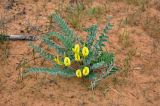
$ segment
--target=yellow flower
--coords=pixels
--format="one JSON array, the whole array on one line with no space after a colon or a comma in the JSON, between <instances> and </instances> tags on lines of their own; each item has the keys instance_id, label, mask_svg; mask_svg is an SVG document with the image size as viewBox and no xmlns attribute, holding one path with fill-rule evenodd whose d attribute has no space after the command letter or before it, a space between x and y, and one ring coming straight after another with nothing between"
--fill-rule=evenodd
<instances>
[{"instance_id":1,"label":"yellow flower","mask_svg":"<svg viewBox=\"0 0 160 106\"><path fill-rule=\"evenodd\" d=\"M64 60L64 65L66 66L70 66L71 64L70 58L69 57L65 57Z\"/></svg>"},{"instance_id":2,"label":"yellow flower","mask_svg":"<svg viewBox=\"0 0 160 106\"><path fill-rule=\"evenodd\" d=\"M84 46L82 49L82 53L84 57L88 56L89 52L89 49L88 48Z\"/></svg>"},{"instance_id":3,"label":"yellow flower","mask_svg":"<svg viewBox=\"0 0 160 106\"><path fill-rule=\"evenodd\" d=\"M82 73L80 69L76 70L76 75L79 79L80 78L82 77Z\"/></svg>"},{"instance_id":4,"label":"yellow flower","mask_svg":"<svg viewBox=\"0 0 160 106\"><path fill-rule=\"evenodd\" d=\"M88 67L84 67L83 70L83 75L86 76L89 74L89 68Z\"/></svg>"},{"instance_id":5,"label":"yellow flower","mask_svg":"<svg viewBox=\"0 0 160 106\"><path fill-rule=\"evenodd\" d=\"M57 58L56 58L52 61L55 61L58 65L62 65L62 62L60 61L58 55Z\"/></svg>"},{"instance_id":6,"label":"yellow flower","mask_svg":"<svg viewBox=\"0 0 160 106\"><path fill-rule=\"evenodd\" d=\"M75 44L75 46L76 47L72 48L72 50L74 53L79 53L80 49L80 45L79 44Z\"/></svg>"},{"instance_id":7,"label":"yellow flower","mask_svg":"<svg viewBox=\"0 0 160 106\"><path fill-rule=\"evenodd\" d=\"M74 58L75 56L75 61L80 61L80 55L76 53L75 52Z\"/></svg>"}]
</instances>

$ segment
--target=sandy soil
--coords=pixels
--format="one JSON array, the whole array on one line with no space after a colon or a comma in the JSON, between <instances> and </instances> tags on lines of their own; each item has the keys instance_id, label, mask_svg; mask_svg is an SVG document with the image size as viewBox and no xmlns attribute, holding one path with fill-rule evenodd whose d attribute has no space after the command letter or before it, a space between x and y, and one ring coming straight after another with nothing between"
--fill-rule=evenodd
<instances>
[{"instance_id":1,"label":"sandy soil","mask_svg":"<svg viewBox=\"0 0 160 106\"><path fill-rule=\"evenodd\" d=\"M123 24L123 20L131 13L135 12L138 7L133 5L129 5L123 2L104 2L104 3L99 0L95 0L91 5L94 6L106 4L108 10L105 14L112 16L111 22L115 25L113 29L109 34L111 44L106 44L107 49L114 52L116 57L116 63L120 68L120 72L108 78L103 80L93 91L87 88L87 84L83 81L76 78L67 79L60 77L54 77L47 74L35 74L26 76L22 78L21 75L24 70L27 66L17 67L23 62L33 59L33 57L30 46L28 48L28 42L24 42L19 41L9 42L7 45L9 52L7 59L3 57L4 53L4 49L0 49L0 53L3 58L0 63L0 106L71 106L140 106L158 106L160 103L160 46L160 33L158 33L158 37L152 36L152 34L147 32L140 23L145 19L145 15L148 14L151 16L158 17L157 26L160 25L160 13L157 4L155 8L154 3L149 4L150 8L147 8L143 14L142 19L138 18L137 21L138 25L129 25ZM12 4L12 0L0 1L0 8L1 22L5 22L5 31L9 34L33 34L38 36L48 31L47 27L48 23L47 17L56 9L58 9L59 0L16 0ZM98 22L100 29L103 27L105 18L103 15L101 21L97 21L99 20L94 18L84 20L84 18L82 22L87 27L92 24ZM126 28L129 33L129 38L126 37L127 41L122 41L124 38L122 34ZM38 59L30 62L30 65L36 66L42 61ZM48 66L48 63L44 62L43 66ZM81 31L77 31L80 35L83 34ZM0 30L4 30L2 27ZM62 14L66 17L64 13ZM5 46L6 44L1 45ZM127 68L127 71L124 69Z\"/></svg>"}]
</instances>

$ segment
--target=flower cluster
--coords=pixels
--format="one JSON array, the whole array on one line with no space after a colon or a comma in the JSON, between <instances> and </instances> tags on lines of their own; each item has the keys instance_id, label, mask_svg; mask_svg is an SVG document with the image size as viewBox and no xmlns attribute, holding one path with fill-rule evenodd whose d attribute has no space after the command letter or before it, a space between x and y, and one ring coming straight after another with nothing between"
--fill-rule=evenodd
<instances>
[{"instance_id":1,"label":"flower cluster","mask_svg":"<svg viewBox=\"0 0 160 106\"><path fill-rule=\"evenodd\" d=\"M82 71L80 69L76 70L76 75L79 79L80 78L83 76L87 76L89 73L89 68L88 67L84 67Z\"/></svg>"},{"instance_id":2,"label":"flower cluster","mask_svg":"<svg viewBox=\"0 0 160 106\"><path fill-rule=\"evenodd\" d=\"M74 59L76 62L80 62L82 60L80 59L85 59L89 54L89 49L84 45L81 52L80 51L80 45L79 44L75 44L74 48L72 48L72 51L74 55ZM63 65L67 67L71 66L71 62L70 58L65 56L63 62L61 62L59 57L58 56L54 59L54 63L55 62L59 65ZM76 75L79 79L80 78L83 76L87 76L89 73L89 67L85 66L81 71L81 69L77 69L76 71Z\"/></svg>"}]
</instances>

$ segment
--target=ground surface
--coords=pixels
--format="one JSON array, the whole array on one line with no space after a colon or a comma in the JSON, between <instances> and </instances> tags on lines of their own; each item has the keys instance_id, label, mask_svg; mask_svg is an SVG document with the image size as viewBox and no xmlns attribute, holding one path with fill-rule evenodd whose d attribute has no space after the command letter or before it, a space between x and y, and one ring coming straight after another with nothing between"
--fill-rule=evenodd
<instances>
[{"instance_id":1,"label":"ground surface","mask_svg":"<svg viewBox=\"0 0 160 106\"><path fill-rule=\"evenodd\" d=\"M111 22L114 24L113 30L109 34L111 44L106 44L107 49L114 52L116 57L116 63L120 68L120 72L102 81L93 91L87 88L87 86L84 81L74 78L68 79L59 77L55 77L45 74L36 74L27 76L22 78L21 74L27 66L19 65L24 62L33 59L33 55L29 46L28 48L28 42L20 41L8 42L0 45L1 60L0 63L0 106L54 106L58 105L63 106L92 106L96 105L101 106L158 106L160 103L160 0L152 0L143 4L134 2L127 3L127 0L120 0L118 3L117 0L109 1L111 0L93 0L84 3L86 8L80 12L80 18L76 20L76 15L72 15L72 12L65 11L67 7L67 2L59 0L5 0L0 2L0 31L9 34L29 34L40 35L56 27L52 26L48 20L48 16L55 10L59 10L64 18L70 25L73 28L77 31L77 33L85 38L81 29L84 27L88 27L92 24L99 24L100 30L104 26L105 16L112 16ZM41 62L38 59L29 63L30 65L35 66ZM98 12L93 11L88 13L89 15L85 12L90 8L97 8ZM70 19L75 19L75 22L68 20ZM76 22L80 23L82 24L76 24ZM46 62L42 65L48 64Z\"/></svg>"}]
</instances>

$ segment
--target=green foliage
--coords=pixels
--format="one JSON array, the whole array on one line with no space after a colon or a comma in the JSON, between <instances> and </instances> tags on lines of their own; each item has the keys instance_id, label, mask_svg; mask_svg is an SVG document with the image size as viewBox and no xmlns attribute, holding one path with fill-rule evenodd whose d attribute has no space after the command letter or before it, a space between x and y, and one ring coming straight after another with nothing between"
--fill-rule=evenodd
<instances>
[{"instance_id":1,"label":"green foliage","mask_svg":"<svg viewBox=\"0 0 160 106\"><path fill-rule=\"evenodd\" d=\"M97 25L92 25L91 27L86 29L85 31L88 32L87 41L88 42L86 42L88 47L91 47L92 46L94 41L96 37L97 29Z\"/></svg>"},{"instance_id":2,"label":"green foliage","mask_svg":"<svg viewBox=\"0 0 160 106\"><path fill-rule=\"evenodd\" d=\"M114 61L114 54L112 53L104 52L102 53L101 54L98 59L98 61L104 61L107 65L112 64L110 63Z\"/></svg>"},{"instance_id":3,"label":"green foliage","mask_svg":"<svg viewBox=\"0 0 160 106\"><path fill-rule=\"evenodd\" d=\"M31 68L27 69L27 74L32 73L39 73L39 72L43 73L47 73L53 75L59 75L67 77L71 77L75 76L75 73L69 69L65 69L57 68L58 67L54 68L55 67L51 68Z\"/></svg>"},{"instance_id":4,"label":"green foliage","mask_svg":"<svg viewBox=\"0 0 160 106\"><path fill-rule=\"evenodd\" d=\"M54 56L46 52L41 48L37 46L32 44L31 42L30 45L30 46L43 57L47 60L51 60L51 62L54 58Z\"/></svg>"},{"instance_id":5,"label":"green foliage","mask_svg":"<svg viewBox=\"0 0 160 106\"><path fill-rule=\"evenodd\" d=\"M108 39L109 37L105 35L109 32L108 31L112 29L113 25L112 25L109 23L107 23L103 30L103 31L99 37L99 38L96 42L95 47L97 51L102 50L102 47L105 47L105 44L103 43L108 42Z\"/></svg>"},{"instance_id":6,"label":"green foliage","mask_svg":"<svg viewBox=\"0 0 160 106\"><path fill-rule=\"evenodd\" d=\"M97 69L105 65L106 63L103 61L99 61L101 62L95 63L93 64L91 68L92 69Z\"/></svg>"},{"instance_id":7,"label":"green foliage","mask_svg":"<svg viewBox=\"0 0 160 106\"><path fill-rule=\"evenodd\" d=\"M74 42L72 38L56 32L51 32L47 35L50 37L55 37L59 39L57 40L60 40L63 44L65 47L65 48L69 49L74 46L73 45Z\"/></svg>"},{"instance_id":8,"label":"green foliage","mask_svg":"<svg viewBox=\"0 0 160 106\"><path fill-rule=\"evenodd\" d=\"M57 53L63 55L65 51L65 47L64 49L62 46L51 40L47 37L44 37L43 40L43 42L47 44L50 49L53 48L55 49Z\"/></svg>"},{"instance_id":9,"label":"green foliage","mask_svg":"<svg viewBox=\"0 0 160 106\"><path fill-rule=\"evenodd\" d=\"M96 39L96 36L98 31L98 27L97 25L93 25L85 30L88 34L87 39L88 40L84 41L79 37L75 36L75 35L72 30L67 25L63 19L57 14L53 14L52 16L56 24L61 28L61 32L50 32L46 34L46 35L42 37L42 41L46 44L47 44L49 49L53 49L57 52L52 54L46 52L45 50L38 46L34 45L30 42L30 46L43 57L47 60L51 60L52 64L53 62L53 67L51 68L30 68L27 70L27 74L30 73L37 73L42 72L47 73L53 75L58 75L66 77L72 77L76 76L79 78L85 78L91 80L91 86L92 88L96 86L100 80L107 77L111 75L117 71L117 69L114 64L114 54L107 51L104 51L103 48L105 48L105 43L108 42L108 36L106 35L108 32L112 27L111 23L107 23L103 30L98 39Z\"/></svg>"},{"instance_id":10,"label":"green foliage","mask_svg":"<svg viewBox=\"0 0 160 106\"><path fill-rule=\"evenodd\" d=\"M57 25L61 28L61 30L65 35L69 36L73 36L73 32L68 26L62 18L57 14L53 14L53 16L52 16Z\"/></svg>"}]
</instances>

